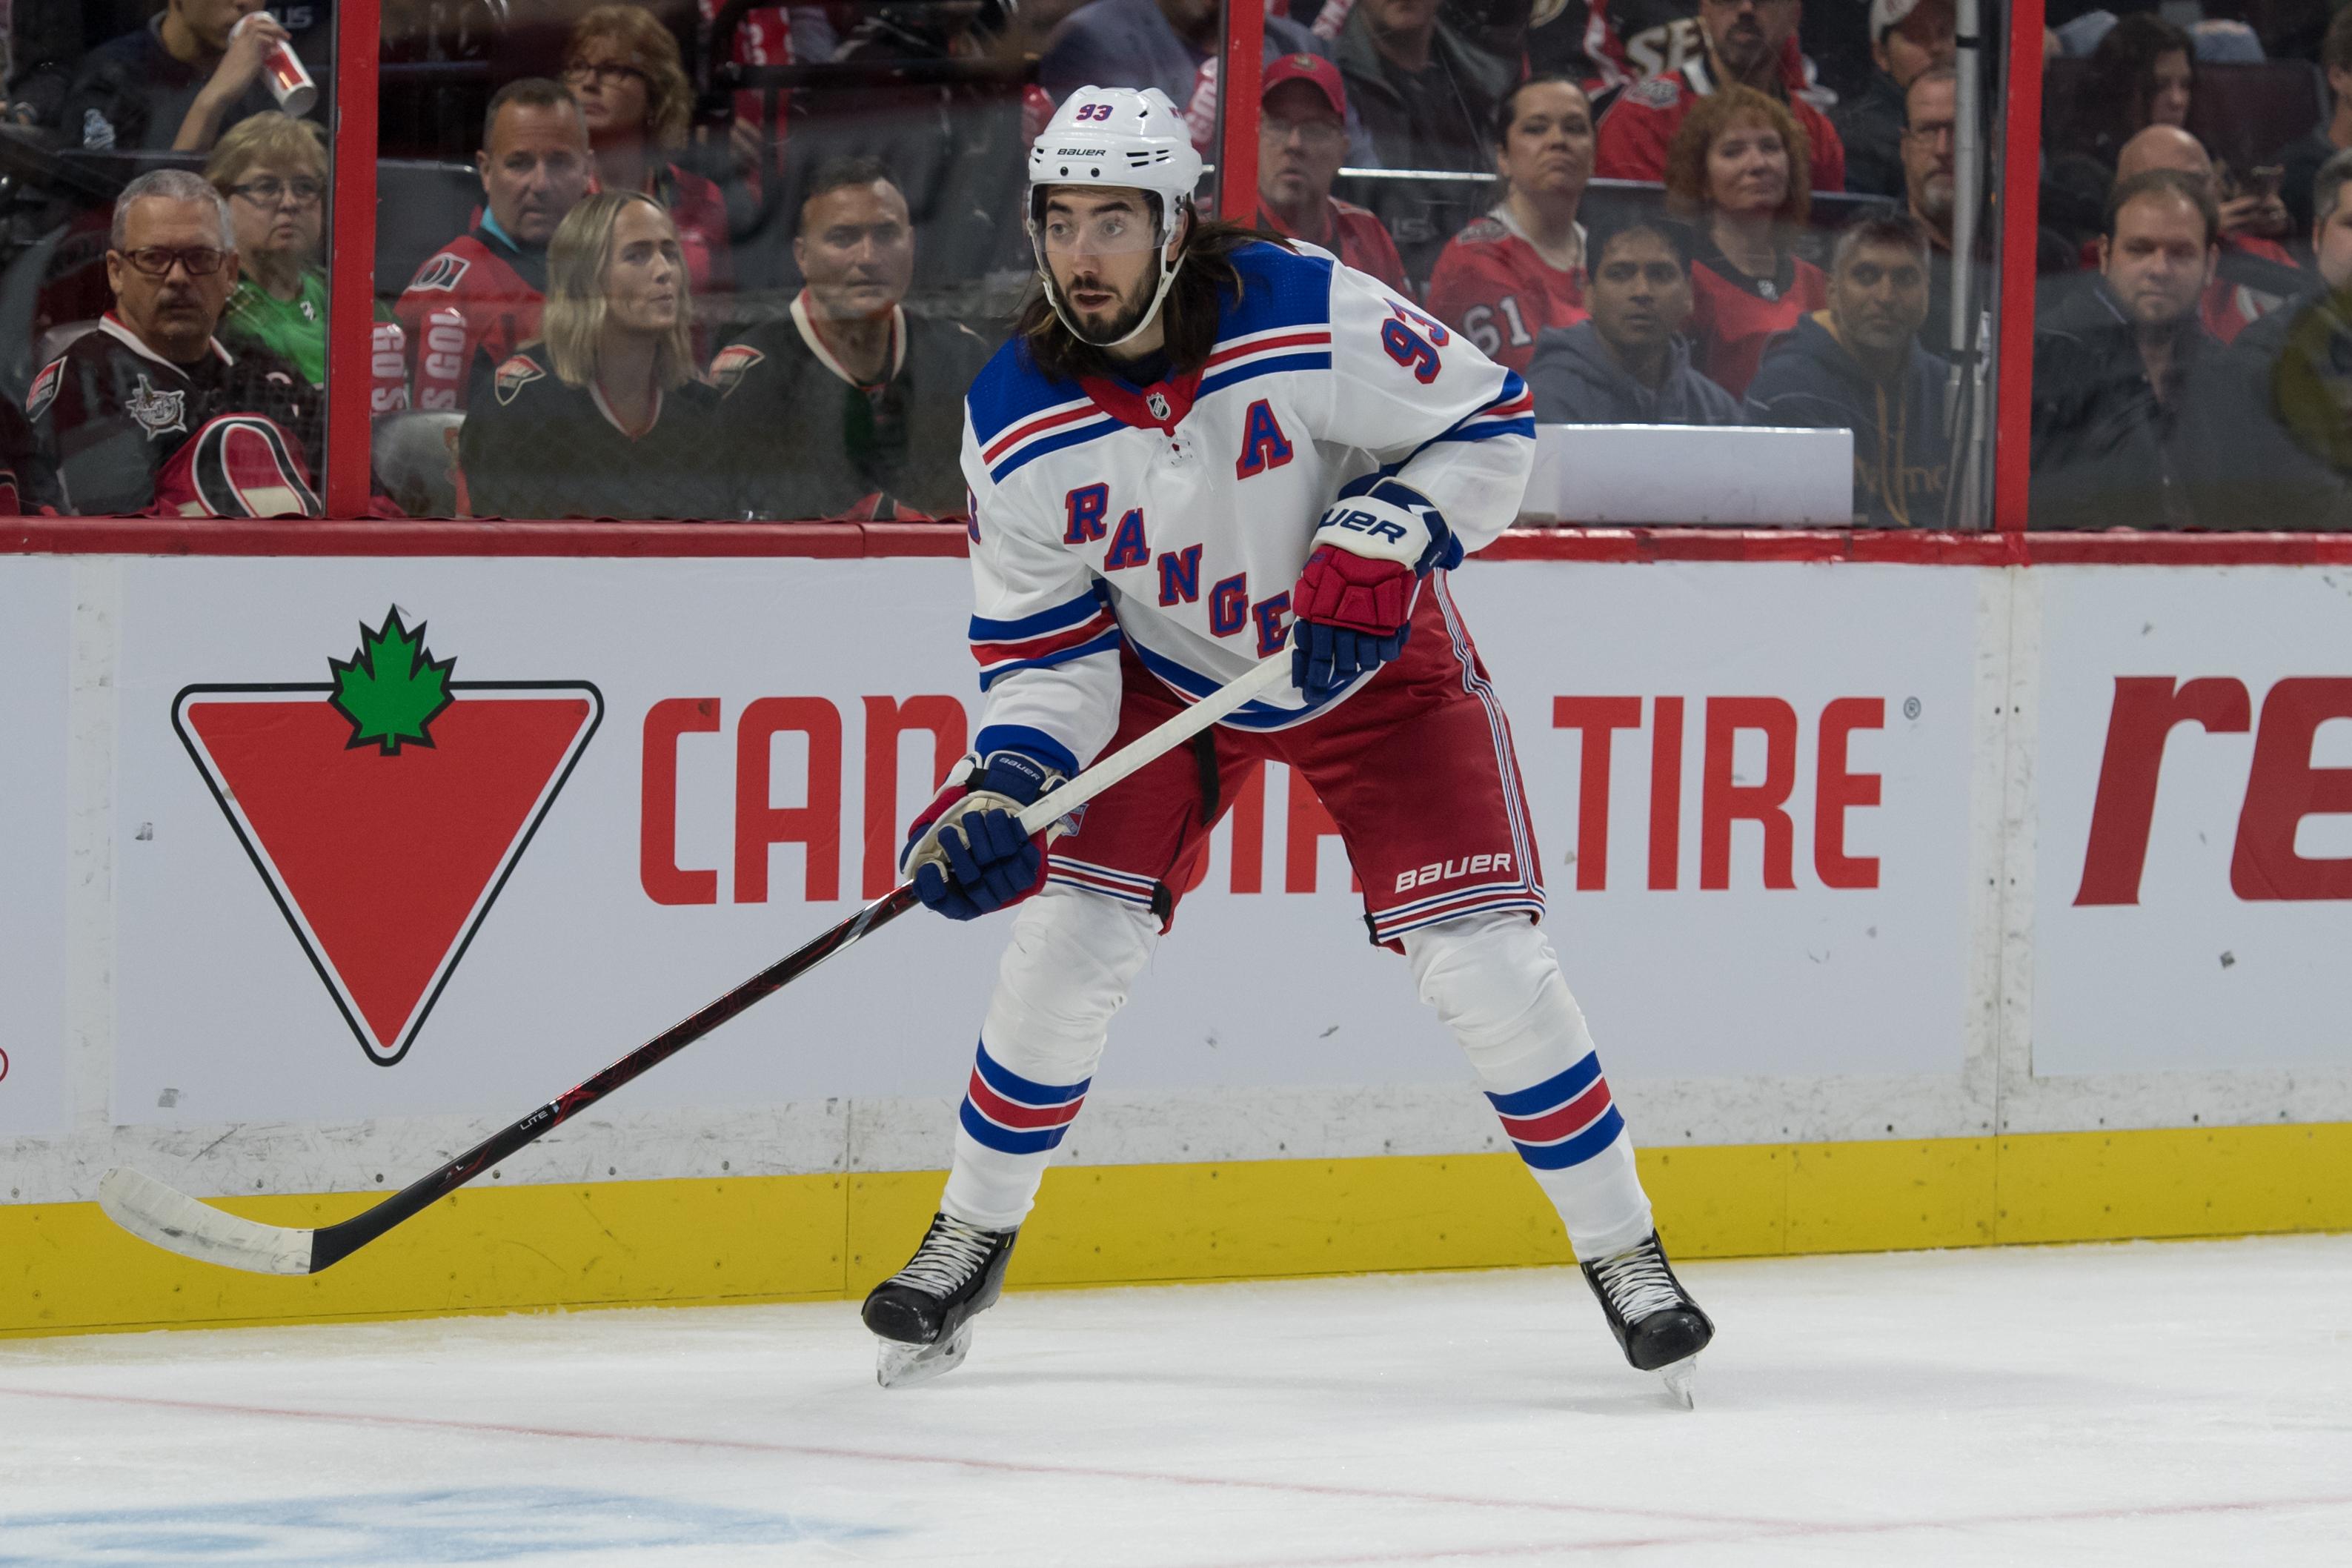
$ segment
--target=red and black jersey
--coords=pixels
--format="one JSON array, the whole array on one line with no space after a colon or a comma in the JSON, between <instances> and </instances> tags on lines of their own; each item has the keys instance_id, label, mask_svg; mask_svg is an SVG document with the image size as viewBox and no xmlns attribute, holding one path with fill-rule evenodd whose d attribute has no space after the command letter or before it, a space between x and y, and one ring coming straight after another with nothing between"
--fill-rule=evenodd
<instances>
[{"instance_id":1,"label":"red and black jersey","mask_svg":"<svg viewBox=\"0 0 2352 1568\"><path fill-rule=\"evenodd\" d=\"M1628 86L1601 116L1597 129L1596 174L1603 177L1653 182L1664 180L1668 148L1675 133L1697 101L1715 91L1715 81L1704 54L1688 58L1675 74L1654 77ZM1843 192L1845 155L1841 139L1828 117L1803 98L1789 95L1785 102L1810 142L1810 188L1817 192Z\"/></svg>"},{"instance_id":2,"label":"red and black jersey","mask_svg":"<svg viewBox=\"0 0 2352 1568\"><path fill-rule=\"evenodd\" d=\"M1588 318L1585 268L1562 269L1549 265L1499 206L1459 233L1441 253L1430 279L1427 305L1444 323L1458 330L1491 359L1524 374L1533 356L1537 339L1547 327L1570 327Z\"/></svg>"},{"instance_id":3,"label":"red and black jersey","mask_svg":"<svg viewBox=\"0 0 2352 1568\"><path fill-rule=\"evenodd\" d=\"M26 500L68 514L211 516L320 515L308 476L317 471L322 427L320 395L290 363L257 347L233 353L215 340L206 356L187 366L163 359L110 312L34 378L26 405L39 455L40 488Z\"/></svg>"},{"instance_id":4,"label":"red and black jersey","mask_svg":"<svg viewBox=\"0 0 2352 1568\"><path fill-rule=\"evenodd\" d=\"M1753 279L1730 263L1703 234L1695 249L1691 272L1694 310L1687 331L1693 344L1694 367L1737 397L1743 397L1762 360L1769 340L1792 329L1804 315L1827 308L1825 275L1811 263L1782 250L1774 277Z\"/></svg>"},{"instance_id":5,"label":"red and black jersey","mask_svg":"<svg viewBox=\"0 0 2352 1568\"><path fill-rule=\"evenodd\" d=\"M1398 292L1410 295L1402 264L1392 239L1377 215L1367 209L1336 198L1327 198L1328 211L1325 232L1320 236L1303 235L1286 226L1272 210L1260 207L1259 227L1287 237L1303 239L1334 252L1344 264L1376 278Z\"/></svg>"},{"instance_id":6,"label":"red and black jersey","mask_svg":"<svg viewBox=\"0 0 2352 1568\"><path fill-rule=\"evenodd\" d=\"M519 247L486 216L472 230L428 258L396 303L395 313L414 357L412 407L437 412L468 407L474 392L524 343L538 336L547 282L545 248Z\"/></svg>"}]
</instances>

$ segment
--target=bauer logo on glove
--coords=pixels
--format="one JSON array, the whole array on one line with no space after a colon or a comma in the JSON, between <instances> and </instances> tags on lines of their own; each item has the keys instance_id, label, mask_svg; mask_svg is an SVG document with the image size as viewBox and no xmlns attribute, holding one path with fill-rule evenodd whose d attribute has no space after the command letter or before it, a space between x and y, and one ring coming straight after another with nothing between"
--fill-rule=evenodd
<instances>
[{"instance_id":1,"label":"bauer logo on glove","mask_svg":"<svg viewBox=\"0 0 2352 1568\"><path fill-rule=\"evenodd\" d=\"M1023 833L1018 813L1066 781L1055 767L1028 752L1005 748L981 757L967 757L910 828L900 866L924 905L954 920L971 920L1028 899L1044 884L1048 832Z\"/></svg>"},{"instance_id":2,"label":"bauer logo on glove","mask_svg":"<svg viewBox=\"0 0 2352 1568\"><path fill-rule=\"evenodd\" d=\"M1458 565L1463 550L1440 512L1424 496L1394 479L1375 474L1348 484L1318 524L1307 561L1293 591L1295 684L1309 700L1321 700L1400 656L1404 644L1419 583L1431 570Z\"/></svg>"}]
</instances>

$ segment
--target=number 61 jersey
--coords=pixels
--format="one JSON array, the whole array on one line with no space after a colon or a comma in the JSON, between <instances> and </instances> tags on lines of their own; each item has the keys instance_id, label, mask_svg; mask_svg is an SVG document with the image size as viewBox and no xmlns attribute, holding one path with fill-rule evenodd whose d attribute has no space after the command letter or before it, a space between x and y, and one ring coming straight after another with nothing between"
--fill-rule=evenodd
<instances>
[{"instance_id":1,"label":"number 61 jersey","mask_svg":"<svg viewBox=\"0 0 2352 1568\"><path fill-rule=\"evenodd\" d=\"M978 750L1019 745L1076 771L1106 746L1118 720L1122 643L1161 681L1188 701L1212 691L1287 644L1290 595L1321 514L1343 485L1376 470L1391 474L1432 501L1469 552L1487 544L1516 518L1533 458L1532 400L1523 382L1374 279L1308 245L1255 242L1231 253L1243 289L1221 298L1215 348L1202 369L1139 388L1119 380L1049 378L1017 338L997 352L967 396L962 466L971 495L971 548L976 602L970 635L986 699ZM1269 731L1301 722L1357 689L1369 676L1315 702L1285 685L1223 722Z\"/></svg>"}]
</instances>

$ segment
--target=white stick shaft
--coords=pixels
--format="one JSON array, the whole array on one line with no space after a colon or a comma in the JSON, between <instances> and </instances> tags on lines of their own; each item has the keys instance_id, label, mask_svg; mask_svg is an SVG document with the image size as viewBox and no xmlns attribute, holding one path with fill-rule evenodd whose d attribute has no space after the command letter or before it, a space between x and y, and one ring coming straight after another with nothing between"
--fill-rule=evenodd
<instances>
[{"instance_id":1,"label":"white stick shaft","mask_svg":"<svg viewBox=\"0 0 2352 1568\"><path fill-rule=\"evenodd\" d=\"M1090 767L1022 811L1018 819L1024 833L1034 834L1164 755L1289 677L1293 662L1293 653L1286 647L1238 678Z\"/></svg>"}]
</instances>

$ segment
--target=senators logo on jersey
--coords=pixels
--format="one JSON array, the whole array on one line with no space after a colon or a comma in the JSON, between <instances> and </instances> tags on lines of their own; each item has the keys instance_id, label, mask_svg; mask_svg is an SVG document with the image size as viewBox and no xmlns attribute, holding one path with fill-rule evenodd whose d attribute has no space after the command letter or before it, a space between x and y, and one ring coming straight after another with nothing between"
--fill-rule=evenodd
<instances>
[{"instance_id":1,"label":"senators logo on jersey","mask_svg":"<svg viewBox=\"0 0 2352 1568\"><path fill-rule=\"evenodd\" d=\"M722 350L714 357L709 368L709 380L722 395L731 393L751 369L765 360L766 355L757 349L746 344L735 344Z\"/></svg>"},{"instance_id":2,"label":"senators logo on jersey","mask_svg":"<svg viewBox=\"0 0 2352 1568\"><path fill-rule=\"evenodd\" d=\"M525 385L544 376L546 373L536 362L525 355L516 355L503 363L495 374L495 395L501 405L510 405Z\"/></svg>"},{"instance_id":3,"label":"senators logo on jersey","mask_svg":"<svg viewBox=\"0 0 2352 1568\"><path fill-rule=\"evenodd\" d=\"M37 420L55 399L62 383L66 362L62 355L40 372L29 387L26 401L26 411L28 418Z\"/></svg>"},{"instance_id":4,"label":"senators logo on jersey","mask_svg":"<svg viewBox=\"0 0 2352 1568\"><path fill-rule=\"evenodd\" d=\"M423 290L455 291L472 264L467 258L444 251L430 258L420 270L410 286L411 289Z\"/></svg>"}]
</instances>

